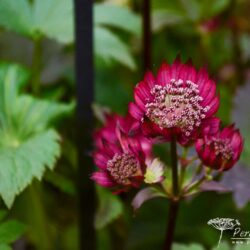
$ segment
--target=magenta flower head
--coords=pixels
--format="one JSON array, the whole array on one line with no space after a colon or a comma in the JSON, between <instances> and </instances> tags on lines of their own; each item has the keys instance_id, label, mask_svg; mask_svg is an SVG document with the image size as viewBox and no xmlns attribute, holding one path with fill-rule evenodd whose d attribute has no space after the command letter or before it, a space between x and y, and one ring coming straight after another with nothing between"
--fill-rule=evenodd
<instances>
[{"instance_id":1,"label":"magenta flower head","mask_svg":"<svg viewBox=\"0 0 250 250\"><path fill-rule=\"evenodd\" d=\"M214 136L203 136L203 138L198 139L196 143L196 150L200 158L205 165L214 169L221 171L230 170L239 159L243 148L243 140L240 134L239 130L234 128L234 125L230 125L232 126L227 127L222 130L217 132Z\"/></svg>"},{"instance_id":2,"label":"magenta flower head","mask_svg":"<svg viewBox=\"0 0 250 250\"><path fill-rule=\"evenodd\" d=\"M174 134L180 144L186 144L194 140L203 124L207 122L216 112L219 106L219 100L216 94L216 86L214 81L210 79L205 69L201 69L197 72L190 61L183 65L178 57L171 66L164 62L161 66L155 78L151 72L146 73L143 81L139 82L135 88L134 93L135 102L130 104L130 114L141 123L144 134L150 137L164 137L165 140L170 140Z\"/></svg>"},{"instance_id":3,"label":"magenta flower head","mask_svg":"<svg viewBox=\"0 0 250 250\"><path fill-rule=\"evenodd\" d=\"M91 178L100 185L111 189L115 192L126 191L130 187L138 187L143 181L146 168L146 162L150 159L151 151L151 144L148 139L143 138L139 132L131 135L131 131L135 131L134 127L138 122L129 116L123 118L118 116L114 116L108 118L107 125L95 134L96 148L97 148L93 155L95 163L100 170L93 174Z\"/></svg>"}]
</instances>

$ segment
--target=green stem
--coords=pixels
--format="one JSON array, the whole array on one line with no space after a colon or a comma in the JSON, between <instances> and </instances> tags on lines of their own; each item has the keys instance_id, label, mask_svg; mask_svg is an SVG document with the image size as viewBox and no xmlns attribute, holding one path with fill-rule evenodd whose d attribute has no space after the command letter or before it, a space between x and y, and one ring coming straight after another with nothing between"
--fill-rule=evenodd
<instances>
[{"instance_id":1,"label":"green stem","mask_svg":"<svg viewBox=\"0 0 250 250\"><path fill-rule=\"evenodd\" d=\"M180 172L179 185L181 188L183 184L185 179L186 167L187 166L183 167L185 166L182 166Z\"/></svg>"},{"instance_id":2,"label":"green stem","mask_svg":"<svg viewBox=\"0 0 250 250\"><path fill-rule=\"evenodd\" d=\"M192 183L185 192L185 193L189 193L194 190L198 187L206 180L207 180L207 176L203 176L202 178Z\"/></svg>"},{"instance_id":3,"label":"green stem","mask_svg":"<svg viewBox=\"0 0 250 250\"><path fill-rule=\"evenodd\" d=\"M42 50L42 46L41 39L38 39L34 41L33 55L32 62L32 76L31 80L32 88L32 93L36 95L39 95L40 93L40 78L41 68Z\"/></svg>"},{"instance_id":4,"label":"green stem","mask_svg":"<svg viewBox=\"0 0 250 250\"><path fill-rule=\"evenodd\" d=\"M28 217L32 230L31 235L32 233L32 237L36 244L36 248L40 250L45 250L43 249L51 250L53 249L51 245L51 240L49 230L49 223L47 219L47 217L45 213L43 203L41 198L42 194L41 189L41 185L38 181L34 181L32 185L28 188L29 202L29 209L30 211Z\"/></svg>"},{"instance_id":5,"label":"green stem","mask_svg":"<svg viewBox=\"0 0 250 250\"><path fill-rule=\"evenodd\" d=\"M171 141L171 153L172 177L172 188L174 197L178 197L179 191L178 173L178 167L177 150L177 146L176 139L174 136Z\"/></svg>"},{"instance_id":6,"label":"green stem","mask_svg":"<svg viewBox=\"0 0 250 250\"><path fill-rule=\"evenodd\" d=\"M179 206L179 191L178 170L178 165L177 148L176 137L173 137L171 143L171 150L172 180L172 190L173 196L171 200L170 201L169 213L168 218L167 229L164 247L164 250L171 250L174 239L174 233L176 225L177 218Z\"/></svg>"}]
</instances>

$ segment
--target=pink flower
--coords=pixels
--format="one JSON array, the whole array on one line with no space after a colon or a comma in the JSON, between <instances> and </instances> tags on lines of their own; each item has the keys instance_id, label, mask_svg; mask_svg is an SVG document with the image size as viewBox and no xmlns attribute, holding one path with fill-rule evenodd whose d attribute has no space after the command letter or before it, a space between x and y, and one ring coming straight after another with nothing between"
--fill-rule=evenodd
<instances>
[{"instance_id":1,"label":"pink flower","mask_svg":"<svg viewBox=\"0 0 250 250\"><path fill-rule=\"evenodd\" d=\"M129 111L132 116L141 123L144 134L150 137L164 137L165 140L170 140L173 134L176 136L179 143L186 144L194 140L200 132L200 128L207 122L211 123L211 119L216 112L219 106L219 100L216 94L216 86L214 81L210 79L205 69L201 69L197 72L190 61L183 65L178 57L171 66L164 62L161 66L156 77L150 72L146 73L143 81L139 82L135 88L134 93L135 102L130 104Z\"/></svg>"},{"instance_id":2,"label":"pink flower","mask_svg":"<svg viewBox=\"0 0 250 250\"><path fill-rule=\"evenodd\" d=\"M214 17L209 19L202 22L199 26L200 31L204 33L208 33L216 31L216 29L218 29L220 25L220 20L218 16L216 17Z\"/></svg>"},{"instance_id":3,"label":"pink flower","mask_svg":"<svg viewBox=\"0 0 250 250\"><path fill-rule=\"evenodd\" d=\"M196 145L196 150L200 158L205 165L212 168L220 171L224 171L232 168L234 164L238 161L243 148L243 140L240 134L239 130L234 128L234 124L230 126L225 128L220 131L218 131L215 135L211 136L205 136L202 138L197 140Z\"/></svg>"},{"instance_id":4,"label":"pink flower","mask_svg":"<svg viewBox=\"0 0 250 250\"><path fill-rule=\"evenodd\" d=\"M93 155L95 163L100 170L93 174L91 178L97 183L102 186L110 188L117 192L124 190L125 191L130 187L138 187L143 181L146 168L146 161L149 160L151 153L151 143L145 138L141 134L138 130L137 121L130 116L123 118L119 116L110 116L105 127L101 129L95 134L96 148L97 148Z\"/></svg>"}]
</instances>

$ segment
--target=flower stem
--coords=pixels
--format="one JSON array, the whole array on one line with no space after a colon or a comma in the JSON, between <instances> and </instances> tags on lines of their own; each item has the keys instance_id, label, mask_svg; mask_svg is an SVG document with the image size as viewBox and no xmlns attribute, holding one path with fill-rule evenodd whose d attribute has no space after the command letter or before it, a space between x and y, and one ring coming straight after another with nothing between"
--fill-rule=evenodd
<instances>
[{"instance_id":1,"label":"flower stem","mask_svg":"<svg viewBox=\"0 0 250 250\"><path fill-rule=\"evenodd\" d=\"M174 197L177 197L179 193L178 173L178 168L177 151L177 146L176 139L177 138L173 137L171 143L171 156L172 174L172 188Z\"/></svg>"},{"instance_id":2,"label":"flower stem","mask_svg":"<svg viewBox=\"0 0 250 250\"><path fill-rule=\"evenodd\" d=\"M166 237L164 246L164 250L171 250L173 241L174 239L174 233L176 225L177 216L179 207L179 201L175 200L170 200L170 205L169 210L168 221Z\"/></svg>"},{"instance_id":3,"label":"flower stem","mask_svg":"<svg viewBox=\"0 0 250 250\"><path fill-rule=\"evenodd\" d=\"M167 230L164 248L164 250L171 250L174 237L174 233L175 229L177 216L179 205L179 201L178 197L179 193L178 169L177 148L176 138L174 137L173 136L171 143L171 147L172 175L172 187L173 197L170 201L169 213L168 220Z\"/></svg>"}]
</instances>

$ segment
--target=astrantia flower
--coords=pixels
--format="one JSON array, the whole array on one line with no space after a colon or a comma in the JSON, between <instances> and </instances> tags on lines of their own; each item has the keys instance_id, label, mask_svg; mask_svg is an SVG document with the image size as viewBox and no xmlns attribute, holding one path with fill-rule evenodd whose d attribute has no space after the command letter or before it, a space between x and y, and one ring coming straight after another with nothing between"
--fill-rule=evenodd
<instances>
[{"instance_id":1,"label":"astrantia flower","mask_svg":"<svg viewBox=\"0 0 250 250\"><path fill-rule=\"evenodd\" d=\"M196 71L191 63L182 64L178 58L174 62L172 66L165 63L164 62L155 78L150 71L145 75L144 80L137 84L134 91L134 95L135 103L130 103L130 114L136 119L141 122L143 131L147 136L154 137L162 136L169 141L174 134L180 143L185 144L194 139L203 123L206 123L215 113L219 106L219 100L216 94L216 89L215 82L210 79L205 69Z\"/></svg>"},{"instance_id":2,"label":"astrantia flower","mask_svg":"<svg viewBox=\"0 0 250 250\"><path fill-rule=\"evenodd\" d=\"M239 130L235 129L233 125L227 127L222 130L217 132L214 136L205 136L197 140L196 145L196 150L200 158L206 166L210 167L214 169L222 171L227 170L233 167L233 166L238 160L242 151L243 147L243 140L240 134Z\"/></svg>"},{"instance_id":3,"label":"astrantia flower","mask_svg":"<svg viewBox=\"0 0 250 250\"><path fill-rule=\"evenodd\" d=\"M130 117L123 118L116 116L112 118L110 117L106 126L96 133L95 137L97 150L94 154L94 160L100 171L94 173L91 178L99 184L105 187L111 188L115 191L126 190L129 186L137 187L142 183L146 167L146 162L151 153L151 143L139 134L130 135L129 131L134 131L133 126L137 122Z\"/></svg>"}]
</instances>

